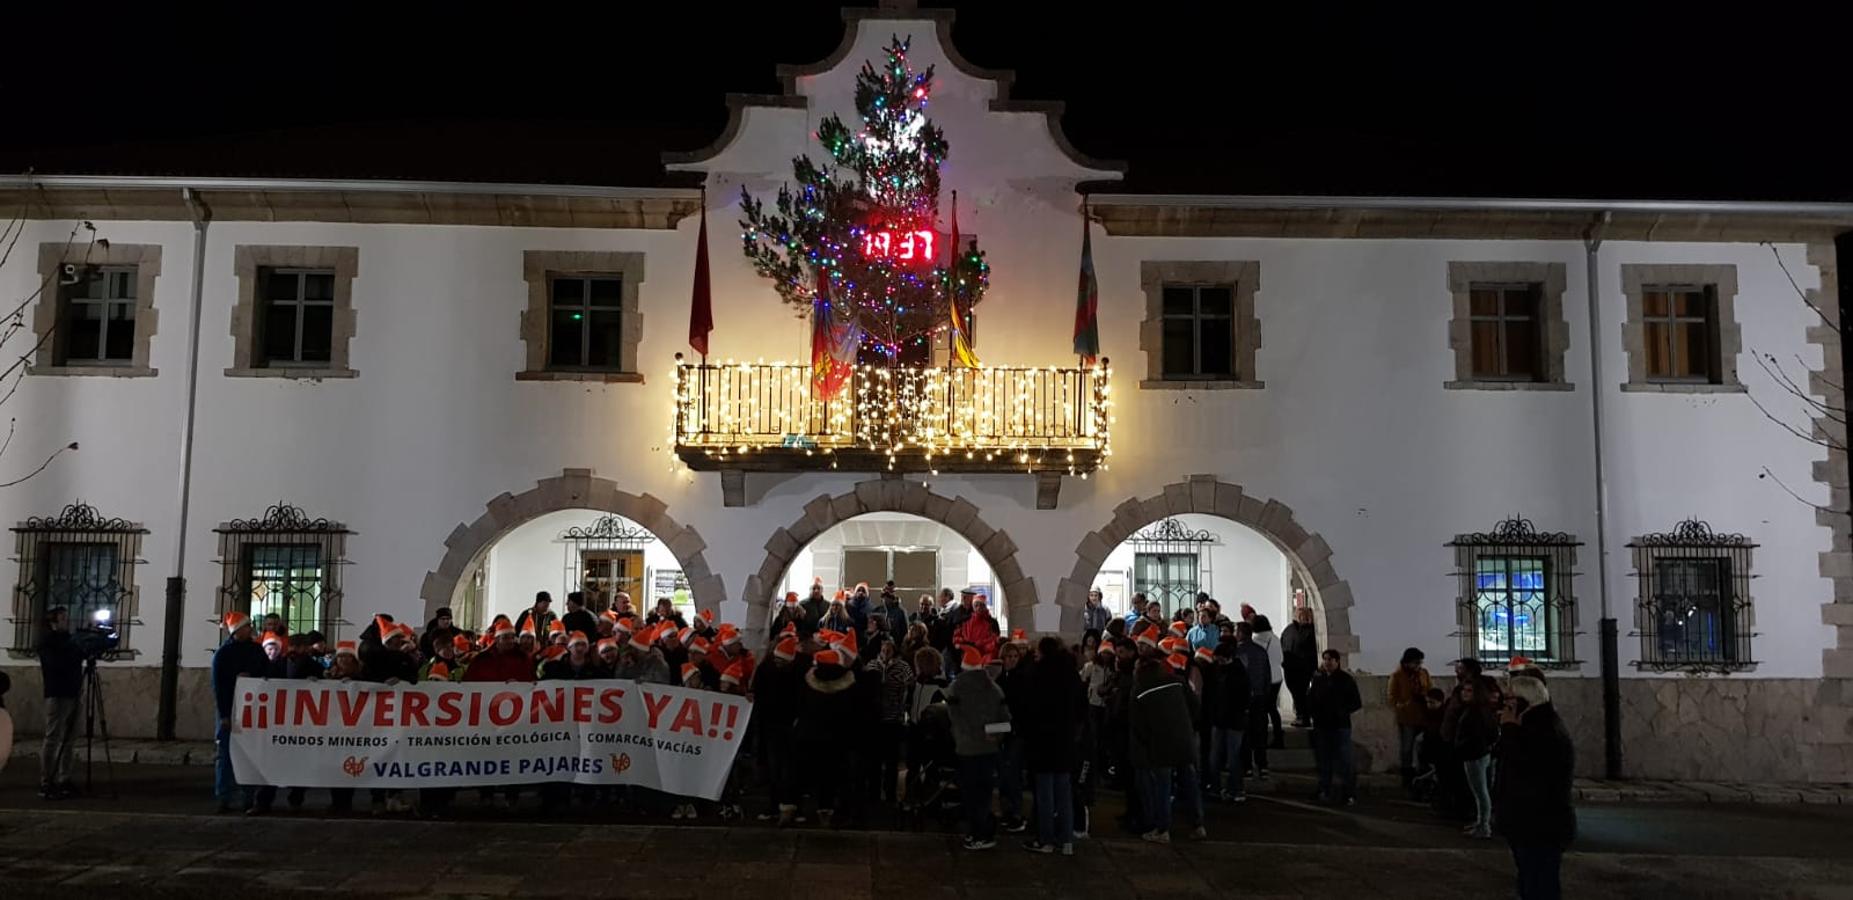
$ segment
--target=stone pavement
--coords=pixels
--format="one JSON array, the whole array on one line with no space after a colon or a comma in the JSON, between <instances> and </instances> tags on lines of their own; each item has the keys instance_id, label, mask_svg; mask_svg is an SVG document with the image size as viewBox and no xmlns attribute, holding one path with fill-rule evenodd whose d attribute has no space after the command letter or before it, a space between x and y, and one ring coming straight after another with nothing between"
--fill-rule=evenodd
<instances>
[{"instance_id":1,"label":"stone pavement","mask_svg":"<svg viewBox=\"0 0 1853 900\"><path fill-rule=\"evenodd\" d=\"M1764 782L1740 783L1644 781L1611 781L1578 778L1575 790L1577 801L1593 803L1776 803L1853 804L1853 785ZM117 764L194 765L211 766L215 749L211 742L132 740L113 740L109 746L109 757ZM1390 797L1400 793L1398 779L1392 775L1366 775L1361 780L1360 791L1367 794ZM13 760L36 760L40 747L37 736L22 736L15 744L12 755ZM1292 785L1310 784L1307 774L1277 771L1277 775ZM99 744L97 759L100 765L104 758ZM80 745L78 759L84 758Z\"/></svg>"},{"instance_id":2,"label":"stone pavement","mask_svg":"<svg viewBox=\"0 0 1853 900\"><path fill-rule=\"evenodd\" d=\"M839 900L893 896L921 900L1039 894L1055 897L1420 897L1429 900L1477 900L1510 895L1511 862L1504 849L1487 843L1441 848L1214 841L1157 846L1120 838L1084 840L1075 858L1028 855L1010 841L982 854L958 850L954 835L676 826L578 825L220 817L51 811L12 812L0 819L0 895L12 900L82 896L93 891L128 891L139 900L266 896L447 897L753 898L818 897ZM1572 853L1565 866L1566 896L1581 898L1744 896L1846 897L1853 882L1853 864L1842 858Z\"/></svg>"}]
</instances>

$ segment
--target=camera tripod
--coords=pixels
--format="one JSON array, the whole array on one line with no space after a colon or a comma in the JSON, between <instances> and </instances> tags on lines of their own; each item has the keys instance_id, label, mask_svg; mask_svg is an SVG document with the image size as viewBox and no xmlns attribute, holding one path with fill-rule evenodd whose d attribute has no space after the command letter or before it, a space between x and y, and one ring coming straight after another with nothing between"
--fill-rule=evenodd
<instances>
[{"instance_id":1,"label":"camera tripod","mask_svg":"<svg viewBox=\"0 0 1853 900\"><path fill-rule=\"evenodd\" d=\"M113 763L102 684L97 667L98 656L87 655L84 664L84 677L83 702L85 753L85 793L91 793L94 786L94 754L96 741L100 737L105 756L106 778L112 799L116 796Z\"/></svg>"}]
</instances>

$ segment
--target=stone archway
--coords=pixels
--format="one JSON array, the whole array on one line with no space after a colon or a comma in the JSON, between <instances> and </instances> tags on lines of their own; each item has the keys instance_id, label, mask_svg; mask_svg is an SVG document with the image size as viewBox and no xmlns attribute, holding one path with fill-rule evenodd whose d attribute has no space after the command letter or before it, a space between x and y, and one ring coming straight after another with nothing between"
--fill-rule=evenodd
<instances>
[{"instance_id":1,"label":"stone archway","mask_svg":"<svg viewBox=\"0 0 1853 900\"><path fill-rule=\"evenodd\" d=\"M979 517L977 507L963 496L947 498L919 482L886 477L857 483L853 490L837 495L821 494L804 505L804 514L789 525L775 530L765 545L767 556L756 574L748 576L742 598L748 606L746 630L759 635L769 624L772 593L800 550L821 533L839 523L869 512L895 512L912 514L939 523L964 537L985 559L1005 597L1010 622L1032 632L1037 596L1034 578L1025 577L1016 558L1017 546L1006 531L992 528Z\"/></svg>"},{"instance_id":2,"label":"stone archway","mask_svg":"<svg viewBox=\"0 0 1853 900\"><path fill-rule=\"evenodd\" d=\"M491 545L519 525L543 514L564 510L587 509L621 515L654 534L678 560L688 580L693 600L698 610L717 610L725 594L721 576L712 572L703 555L705 542L693 527L685 527L667 514L665 502L649 494L637 495L620 490L614 481L594 476L591 469L566 469L558 476L539 480L534 488L515 496L505 492L488 502L484 513L471 523L459 523L445 541L446 552L440 567L427 573L420 591L427 618L451 602L460 579Z\"/></svg>"},{"instance_id":3,"label":"stone archway","mask_svg":"<svg viewBox=\"0 0 1853 900\"><path fill-rule=\"evenodd\" d=\"M1187 513L1213 515L1245 526L1266 537L1283 553L1308 590L1309 598L1322 626L1320 647L1334 648L1349 656L1357 653L1361 645L1350 624L1349 611L1353 604L1352 588L1335 571L1331 550L1322 535L1307 532L1295 519L1293 511L1285 504L1245 494L1242 486L1220 481L1214 475L1197 474L1185 481L1166 485L1161 494L1148 498L1133 497L1115 507L1113 519L1101 528L1084 536L1076 548L1077 560L1070 576L1059 581L1057 596L1064 633L1079 633L1087 593L1105 560L1118 545L1143 528L1170 516Z\"/></svg>"}]
</instances>

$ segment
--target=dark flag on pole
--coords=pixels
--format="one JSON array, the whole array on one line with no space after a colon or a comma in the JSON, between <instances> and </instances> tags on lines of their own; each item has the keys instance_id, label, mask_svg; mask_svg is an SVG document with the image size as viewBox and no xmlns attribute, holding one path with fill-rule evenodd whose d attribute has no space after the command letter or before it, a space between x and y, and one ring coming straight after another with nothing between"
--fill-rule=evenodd
<instances>
[{"instance_id":1,"label":"dark flag on pole","mask_svg":"<svg viewBox=\"0 0 1853 900\"><path fill-rule=\"evenodd\" d=\"M1093 365L1100 354L1097 317L1098 301L1098 286L1091 254L1091 243L1087 210L1084 203L1082 220L1083 228L1083 240L1074 328L1073 350L1082 360L1084 365Z\"/></svg>"},{"instance_id":2,"label":"dark flag on pole","mask_svg":"<svg viewBox=\"0 0 1853 900\"><path fill-rule=\"evenodd\" d=\"M712 304L704 192L703 197L697 249L695 262L688 344L702 357L704 362L709 350L709 335L713 328Z\"/></svg>"}]
</instances>

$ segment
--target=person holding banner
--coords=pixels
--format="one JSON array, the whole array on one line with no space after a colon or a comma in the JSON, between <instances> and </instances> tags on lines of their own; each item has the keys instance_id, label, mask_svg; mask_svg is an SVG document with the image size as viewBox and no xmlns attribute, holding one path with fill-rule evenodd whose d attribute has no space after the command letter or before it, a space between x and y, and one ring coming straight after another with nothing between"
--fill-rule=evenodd
<instances>
[{"instance_id":1,"label":"person holding banner","mask_svg":"<svg viewBox=\"0 0 1853 900\"><path fill-rule=\"evenodd\" d=\"M254 792L237 784L231 758L230 741L237 679L241 676L263 677L269 662L264 651L254 640L254 631L249 614L233 611L225 614L222 621L228 636L212 658L211 679L218 715L216 735L217 749L214 789L218 812L225 813L252 808Z\"/></svg>"}]
</instances>

